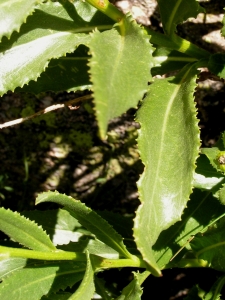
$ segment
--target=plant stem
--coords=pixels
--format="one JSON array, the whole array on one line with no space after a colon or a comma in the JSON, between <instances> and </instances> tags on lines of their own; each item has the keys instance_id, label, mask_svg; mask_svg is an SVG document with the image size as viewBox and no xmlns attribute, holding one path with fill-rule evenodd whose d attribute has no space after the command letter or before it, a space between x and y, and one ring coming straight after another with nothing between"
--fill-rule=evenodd
<instances>
[{"instance_id":1,"label":"plant stem","mask_svg":"<svg viewBox=\"0 0 225 300\"><path fill-rule=\"evenodd\" d=\"M114 268L131 267L146 268L146 264L141 258L135 257L135 259L106 259L96 256L94 256L92 262L93 260L96 270L109 269Z\"/></svg>"},{"instance_id":2,"label":"plant stem","mask_svg":"<svg viewBox=\"0 0 225 300\"><path fill-rule=\"evenodd\" d=\"M80 253L63 251L60 250L51 252L46 252L31 250L24 249L20 248L16 248L0 246L0 257L5 257L3 258L12 257L17 257L30 259L45 260L69 260L86 261L86 256L84 253Z\"/></svg>"},{"instance_id":3,"label":"plant stem","mask_svg":"<svg viewBox=\"0 0 225 300\"><path fill-rule=\"evenodd\" d=\"M195 259L182 259L178 262L174 263L170 263L164 268L166 269L174 267L181 268L187 268L204 267L209 267L209 266L208 262L202 259L197 259L193 258Z\"/></svg>"},{"instance_id":4,"label":"plant stem","mask_svg":"<svg viewBox=\"0 0 225 300\"><path fill-rule=\"evenodd\" d=\"M105 14L113 20L119 23L124 16L124 14L117 8L107 0L86 0L86 2L87 2Z\"/></svg>"},{"instance_id":5,"label":"plant stem","mask_svg":"<svg viewBox=\"0 0 225 300\"><path fill-rule=\"evenodd\" d=\"M151 35L150 42L157 45L158 46L170 48L174 50L176 50L182 53L186 54L190 56L198 59L207 58L211 55L210 54L209 52L203 49L202 49L188 41L174 34L172 38L161 33L157 32L156 32L148 28L145 28L146 32L150 35Z\"/></svg>"}]
</instances>

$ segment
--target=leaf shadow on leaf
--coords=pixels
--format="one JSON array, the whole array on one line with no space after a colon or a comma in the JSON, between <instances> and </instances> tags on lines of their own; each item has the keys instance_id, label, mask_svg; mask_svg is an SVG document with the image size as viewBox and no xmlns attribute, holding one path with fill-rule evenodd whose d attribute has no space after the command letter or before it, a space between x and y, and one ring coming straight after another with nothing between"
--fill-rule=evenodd
<instances>
[{"instance_id":1,"label":"leaf shadow on leaf","mask_svg":"<svg viewBox=\"0 0 225 300\"><path fill-rule=\"evenodd\" d=\"M190 198L192 199L188 203L186 208L182 216L182 220L176 223L168 229L162 232L159 237L153 248L156 258L161 266L166 265L170 260L177 252L188 240L191 237L207 226L211 221L215 219L221 215L225 212L225 207L219 203L217 199L212 196L210 192L203 192L195 188L194 191ZM184 255L188 248L186 248L176 257L175 261L180 259Z\"/></svg>"}]
</instances>

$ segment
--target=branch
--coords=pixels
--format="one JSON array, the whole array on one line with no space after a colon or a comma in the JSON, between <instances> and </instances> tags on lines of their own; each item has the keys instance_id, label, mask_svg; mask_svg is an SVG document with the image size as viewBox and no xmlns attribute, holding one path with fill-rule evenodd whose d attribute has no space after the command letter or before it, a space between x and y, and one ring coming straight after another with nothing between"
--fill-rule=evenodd
<instances>
[{"instance_id":1,"label":"branch","mask_svg":"<svg viewBox=\"0 0 225 300\"><path fill-rule=\"evenodd\" d=\"M86 95L81 97L70 100L62 104L56 104L48 107L42 110L41 110L34 114L27 117L18 119L0 124L0 129L1 129L19 124L24 122L33 118L47 113L61 108L68 107L71 109L76 109L76 107L73 107L74 104L87 100L92 99L92 95L90 94L91 95Z\"/></svg>"}]
</instances>

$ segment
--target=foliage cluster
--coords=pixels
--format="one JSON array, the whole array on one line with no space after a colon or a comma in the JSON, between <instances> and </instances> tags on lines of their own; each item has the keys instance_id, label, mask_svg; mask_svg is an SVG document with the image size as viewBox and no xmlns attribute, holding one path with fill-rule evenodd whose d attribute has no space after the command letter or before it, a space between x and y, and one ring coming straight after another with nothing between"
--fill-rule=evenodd
<instances>
[{"instance_id":1,"label":"foliage cluster","mask_svg":"<svg viewBox=\"0 0 225 300\"><path fill-rule=\"evenodd\" d=\"M79 201L57 192L46 192L37 197L36 203L53 202L62 205L63 209L42 212L36 211L20 214L0 207L0 228L12 241L2 241L0 248L1 299L84 299L94 299L98 293L103 299L132 300L141 299L142 291L141 285L149 275L160 276L163 269L178 267L207 267L225 272L224 246L225 186L225 134L214 148L200 150L199 130L194 99L197 78L201 68L207 68L217 76L224 78L224 55L219 53L213 55L178 36L176 29L177 25L205 10L194 0L158 0L164 34L158 33L138 25L129 14L125 15L106 0L69 1L65 0L53 1L2 1L0 3L0 95L11 91L40 93L46 91L73 91L91 89L93 93L95 112L101 138L105 139L109 120L120 115L141 102L136 118L140 125L137 141L141 159L146 168L137 183L141 203L132 222L125 217L103 212L96 213ZM107 268L135 267L141 269L134 273L134 279L121 291L115 291L99 278L98 274ZM223 275L207 294L203 294L195 287L187 299L218 299L225 280ZM162 78L153 78L154 75L161 75L177 70L176 75ZM86 136L74 132L74 138L81 140ZM225 26L221 32L225 36Z\"/></svg>"}]
</instances>

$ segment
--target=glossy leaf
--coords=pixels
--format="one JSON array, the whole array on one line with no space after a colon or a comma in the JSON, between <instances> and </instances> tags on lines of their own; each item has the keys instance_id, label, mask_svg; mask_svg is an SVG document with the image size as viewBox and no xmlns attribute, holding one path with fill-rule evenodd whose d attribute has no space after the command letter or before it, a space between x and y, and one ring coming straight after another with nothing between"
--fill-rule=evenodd
<instances>
[{"instance_id":1,"label":"glossy leaf","mask_svg":"<svg viewBox=\"0 0 225 300\"><path fill-rule=\"evenodd\" d=\"M76 24L74 21L63 7L57 2L52 2L50 1L41 5L40 5L33 15L28 18L26 23L21 28L20 33L14 33L9 41L4 39L0 45L0 73L1 80L0 85L0 95L19 86L20 87L32 80L36 80L48 65L50 59L59 57L72 52L81 44L87 44L90 38L86 33L82 33L82 31L92 30L88 28L83 28L86 24L85 22L81 23L79 19L78 19ZM72 14L73 10L69 13Z\"/></svg>"},{"instance_id":2,"label":"glossy leaf","mask_svg":"<svg viewBox=\"0 0 225 300\"><path fill-rule=\"evenodd\" d=\"M224 272L225 270L225 247L224 236L225 224L223 220L218 227L219 228L214 228L210 229L202 236L203 235L196 236L194 240L191 242L191 246L197 257L197 258L205 260L208 262L209 266L217 270Z\"/></svg>"},{"instance_id":3,"label":"glossy leaf","mask_svg":"<svg viewBox=\"0 0 225 300\"><path fill-rule=\"evenodd\" d=\"M70 213L66 210L58 209L59 210L39 211L38 210L32 211L28 211L21 213L42 226L45 231L49 234L55 246L56 245L60 245L67 244L72 241L73 242L77 242L80 237L84 235L84 228L82 232L82 227L76 219L72 217ZM91 233L86 232L87 235Z\"/></svg>"},{"instance_id":4,"label":"glossy leaf","mask_svg":"<svg viewBox=\"0 0 225 300\"><path fill-rule=\"evenodd\" d=\"M96 115L98 122L100 134L101 138L105 138L108 122L109 120L122 114L132 107L136 107L138 103L142 98L147 89L147 85L150 78L150 69L152 65L152 61L151 54L153 49L148 41L150 37L146 35L143 29L128 15L122 23L110 30L101 33L96 31L92 34L92 38L89 44L90 50L92 57L89 64L90 65L91 81L93 84L93 88L96 110Z\"/></svg>"},{"instance_id":5,"label":"glossy leaf","mask_svg":"<svg viewBox=\"0 0 225 300\"><path fill-rule=\"evenodd\" d=\"M0 260L0 279L2 279L7 276L8 276L13 272L17 270L21 269L27 265L27 259L22 258L18 258L12 257L5 259L1 257Z\"/></svg>"},{"instance_id":6,"label":"glossy leaf","mask_svg":"<svg viewBox=\"0 0 225 300\"><path fill-rule=\"evenodd\" d=\"M137 115L137 120L141 126L139 133L138 142L141 158L145 166L145 169L138 183L141 204L138 208L135 221L134 234L138 248L147 263L160 273L158 268L153 259L152 247L161 232L175 223L180 220L192 189L192 185L195 167L195 162L197 158L200 144L198 124L196 116L196 111L193 96L196 85L197 72L195 65L187 65L176 77L172 77L157 80L150 86L148 94L144 101L142 106Z\"/></svg>"},{"instance_id":7,"label":"glossy leaf","mask_svg":"<svg viewBox=\"0 0 225 300\"><path fill-rule=\"evenodd\" d=\"M16 1L12 0L2 0L0 3L0 42L3 36L10 37L13 31L19 31L21 25L25 22L26 22L27 17L33 13L35 8L36 4L41 2L42 1L32 0L28 1L24 0L20 0Z\"/></svg>"},{"instance_id":8,"label":"glossy leaf","mask_svg":"<svg viewBox=\"0 0 225 300\"><path fill-rule=\"evenodd\" d=\"M0 300L8 300L9 294L11 300L18 300L21 295L22 295L23 300L40 300L42 296L56 292L61 289L64 290L67 286L72 287L74 284L82 279L86 267L86 263L72 262L56 262L41 262L37 263L35 267L31 268L25 268L21 270L16 271L11 275L3 280L3 281L0 285Z\"/></svg>"},{"instance_id":9,"label":"glossy leaf","mask_svg":"<svg viewBox=\"0 0 225 300\"><path fill-rule=\"evenodd\" d=\"M168 1L162 0L157 0L159 6L161 19L163 26L164 32L168 35L172 35L176 30L176 28L177 24L181 23L191 17L197 18L198 13L203 12L204 12L204 10L199 4L196 0L172 0Z\"/></svg>"},{"instance_id":10,"label":"glossy leaf","mask_svg":"<svg viewBox=\"0 0 225 300\"><path fill-rule=\"evenodd\" d=\"M70 300L79 300L83 299L87 300L91 300L95 291L94 278L94 272L90 258L88 252L87 253L87 264L85 273L82 281L80 285L76 291L69 299Z\"/></svg>"},{"instance_id":11,"label":"glossy leaf","mask_svg":"<svg viewBox=\"0 0 225 300\"><path fill-rule=\"evenodd\" d=\"M0 230L7 234L10 238L31 249L41 251L52 251L56 249L48 236L43 230L42 228L35 223L15 212L10 211L0 207Z\"/></svg>"},{"instance_id":12,"label":"glossy leaf","mask_svg":"<svg viewBox=\"0 0 225 300\"><path fill-rule=\"evenodd\" d=\"M36 204L44 202L54 202L64 206L70 212L72 216L76 218L80 224L81 224L85 227L92 233L101 241L115 250L120 253L120 255L131 258L132 256L127 250L122 240L122 237L114 230L112 226L99 216L99 215L79 201L72 198L72 197L61 194L57 192L44 192L46 193L39 194L36 200Z\"/></svg>"}]
</instances>

